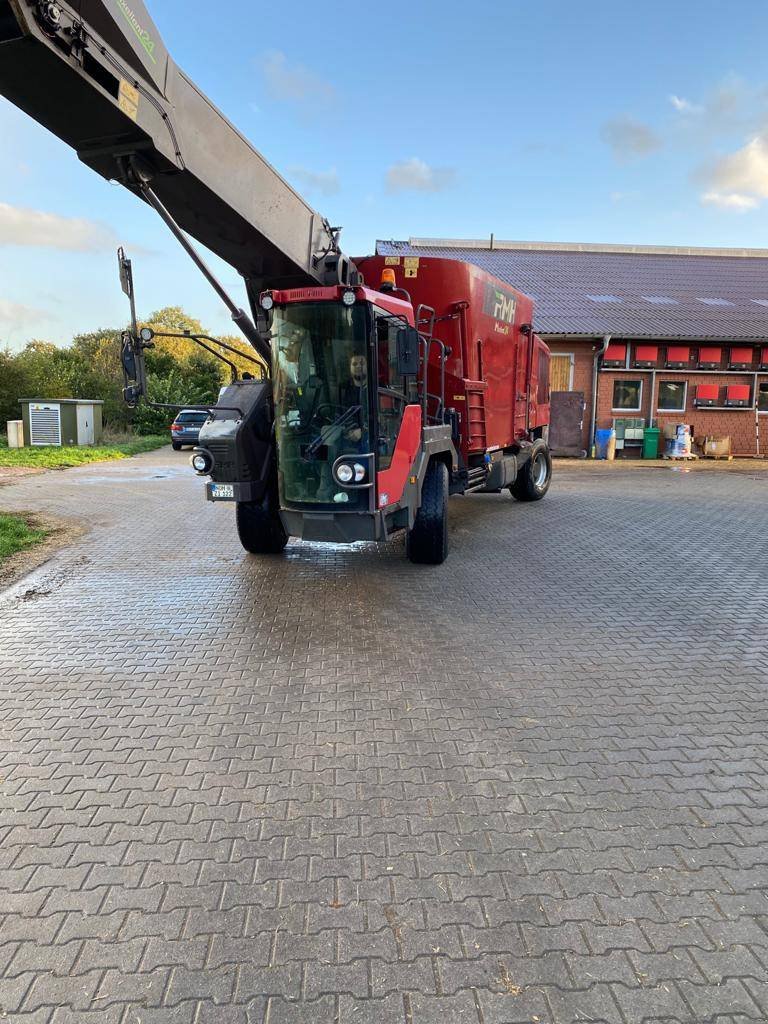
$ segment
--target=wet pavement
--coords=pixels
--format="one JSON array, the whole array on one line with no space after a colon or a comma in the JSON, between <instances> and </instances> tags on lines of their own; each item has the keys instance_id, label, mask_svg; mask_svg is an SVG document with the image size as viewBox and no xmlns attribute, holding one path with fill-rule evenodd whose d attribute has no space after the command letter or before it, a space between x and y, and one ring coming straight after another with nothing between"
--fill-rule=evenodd
<instances>
[{"instance_id":1,"label":"wet pavement","mask_svg":"<svg viewBox=\"0 0 768 1024\"><path fill-rule=\"evenodd\" d=\"M169 451L27 478L0 491L1 506L85 519L89 533L0 597L0 1011L7 1024L168 1024L324 1022L512 1024L765 1021L768 1017L768 671L767 474L626 470L599 473L562 467L545 502L526 506L496 495L451 499L451 557L443 567L412 567L399 540L385 547L290 544L284 556L255 558L238 547L231 508L207 504L183 454Z\"/></svg>"}]
</instances>

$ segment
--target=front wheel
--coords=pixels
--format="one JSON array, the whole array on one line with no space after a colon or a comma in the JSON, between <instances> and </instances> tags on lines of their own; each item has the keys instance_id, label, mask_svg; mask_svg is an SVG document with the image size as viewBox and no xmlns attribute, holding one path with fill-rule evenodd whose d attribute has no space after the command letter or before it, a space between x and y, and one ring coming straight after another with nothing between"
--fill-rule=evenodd
<instances>
[{"instance_id":1,"label":"front wheel","mask_svg":"<svg viewBox=\"0 0 768 1024\"><path fill-rule=\"evenodd\" d=\"M449 488L447 468L443 462L433 461L428 466L421 494L421 504L416 516L413 527L407 532L406 553L411 562L422 564L441 564L447 556L448 548L448 533L447 529L448 511L448 494Z\"/></svg>"},{"instance_id":2,"label":"front wheel","mask_svg":"<svg viewBox=\"0 0 768 1024\"><path fill-rule=\"evenodd\" d=\"M510 491L516 500L526 502L541 500L546 494L551 482L552 472L552 460L548 445L540 439L533 443L530 457L519 472L514 482L510 487Z\"/></svg>"},{"instance_id":3,"label":"front wheel","mask_svg":"<svg viewBox=\"0 0 768 1024\"><path fill-rule=\"evenodd\" d=\"M236 522L239 539L244 549L252 554L276 554L282 552L288 542L288 536L276 511L272 511L270 500L266 499L262 502L236 502Z\"/></svg>"}]
</instances>

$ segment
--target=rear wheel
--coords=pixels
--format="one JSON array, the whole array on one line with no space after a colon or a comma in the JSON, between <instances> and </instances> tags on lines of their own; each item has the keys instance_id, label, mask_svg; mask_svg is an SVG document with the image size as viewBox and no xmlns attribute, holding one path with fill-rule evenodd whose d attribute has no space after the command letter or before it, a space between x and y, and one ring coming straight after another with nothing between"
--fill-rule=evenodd
<instances>
[{"instance_id":1,"label":"rear wheel","mask_svg":"<svg viewBox=\"0 0 768 1024\"><path fill-rule=\"evenodd\" d=\"M279 516L268 498L261 502L236 502L236 522L239 539L245 551L256 554L274 554L282 552L287 543L288 538Z\"/></svg>"},{"instance_id":2,"label":"rear wheel","mask_svg":"<svg viewBox=\"0 0 768 1024\"><path fill-rule=\"evenodd\" d=\"M433 461L428 465L421 496L421 505L417 513L413 527L407 532L406 553L411 562L422 564L441 564L447 556L448 548L448 533L447 529L448 509L448 470L443 462Z\"/></svg>"},{"instance_id":3,"label":"rear wheel","mask_svg":"<svg viewBox=\"0 0 768 1024\"><path fill-rule=\"evenodd\" d=\"M547 445L543 440L536 440L533 445L530 457L518 474L514 482L510 487L510 491L517 500L527 502L540 500L546 493L550 486L552 473L552 464L551 455Z\"/></svg>"},{"instance_id":4,"label":"rear wheel","mask_svg":"<svg viewBox=\"0 0 768 1024\"><path fill-rule=\"evenodd\" d=\"M172 450L177 451L181 450L182 446L180 443L176 442L172 442Z\"/></svg>"}]
</instances>

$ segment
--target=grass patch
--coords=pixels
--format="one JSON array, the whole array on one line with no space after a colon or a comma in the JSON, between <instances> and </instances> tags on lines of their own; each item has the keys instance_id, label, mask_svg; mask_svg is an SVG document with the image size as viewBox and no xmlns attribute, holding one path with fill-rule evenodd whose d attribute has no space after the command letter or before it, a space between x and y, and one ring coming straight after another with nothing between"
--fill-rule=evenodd
<instances>
[{"instance_id":1,"label":"grass patch","mask_svg":"<svg viewBox=\"0 0 768 1024\"><path fill-rule=\"evenodd\" d=\"M0 513L0 561L19 551L29 547L44 540L47 535L47 531L31 527L22 516Z\"/></svg>"},{"instance_id":2,"label":"grass patch","mask_svg":"<svg viewBox=\"0 0 768 1024\"><path fill-rule=\"evenodd\" d=\"M121 459L159 448L169 443L169 434L133 438L121 442L90 447L67 446L57 447L27 447L20 449L8 449L6 436L0 436L0 467L24 467L61 469L93 462Z\"/></svg>"}]
</instances>

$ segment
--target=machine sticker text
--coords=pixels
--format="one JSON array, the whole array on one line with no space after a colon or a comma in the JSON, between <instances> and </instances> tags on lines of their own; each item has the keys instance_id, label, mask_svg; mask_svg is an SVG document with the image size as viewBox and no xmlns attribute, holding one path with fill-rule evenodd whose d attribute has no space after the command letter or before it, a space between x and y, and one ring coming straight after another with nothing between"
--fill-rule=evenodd
<instances>
[{"instance_id":1,"label":"machine sticker text","mask_svg":"<svg viewBox=\"0 0 768 1024\"><path fill-rule=\"evenodd\" d=\"M140 95L137 89L132 86L129 82L121 79L119 84L118 97L118 106L121 111L134 121L137 121L139 99Z\"/></svg>"},{"instance_id":2,"label":"machine sticker text","mask_svg":"<svg viewBox=\"0 0 768 1024\"><path fill-rule=\"evenodd\" d=\"M126 19L139 40L140 44L154 64L157 63L154 53L155 43L149 34L141 25L133 11L126 0L116 0L117 5Z\"/></svg>"},{"instance_id":3,"label":"machine sticker text","mask_svg":"<svg viewBox=\"0 0 768 1024\"><path fill-rule=\"evenodd\" d=\"M483 308L483 312L496 320L509 324L514 323L516 308L516 295L491 284L486 284Z\"/></svg>"}]
</instances>

